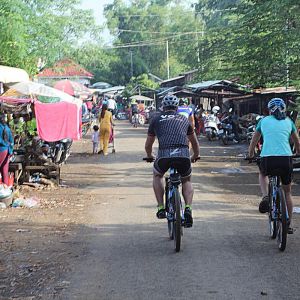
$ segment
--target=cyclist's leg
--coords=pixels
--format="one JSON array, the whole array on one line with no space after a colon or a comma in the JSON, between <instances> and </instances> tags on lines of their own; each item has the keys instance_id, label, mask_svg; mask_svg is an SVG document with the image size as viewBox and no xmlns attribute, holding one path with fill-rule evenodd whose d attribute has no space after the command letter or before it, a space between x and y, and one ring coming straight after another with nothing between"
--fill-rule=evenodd
<instances>
[{"instance_id":1,"label":"cyclist's leg","mask_svg":"<svg viewBox=\"0 0 300 300\"><path fill-rule=\"evenodd\" d=\"M293 205L291 193L291 186L292 178L293 166L292 159L289 157L282 159L284 165L283 165L281 169L282 171L283 172L281 176L282 188L284 190L286 199L287 206L289 217L289 223L291 223L293 211Z\"/></svg>"},{"instance_id":2,"label":"cyclist's leg","mask_svg":"<svg viewBox=\"0 0 300 300\"><path fill-rule=\"evenodd\" d=\"M158 206L158 210L156 214L156 216L160 219L164 218L167 216L166 215L163 198L164 196L164 184L163 177L165 172L169 169L168 160L168 159L159 158L155 160L153 168L153 188L157 202Z\"/></svg>"},{"instance_id":3,"label":"cyclist's leg","mask_svg":"<svg viewBox=\"0 0 300 300\"><path fill-rule=\"evenodd\" d=\"M192 204L193 197L193 193L194 193L192 184L191 180L191 176L187 176L189 177L182 178L182 192L185 203L187 205L191 206Z\"/></svg>"},{"instance_id":4,"label":"cyclist's leg","mask_svg":"<svg viewBox=\"0 0 300 300\"><path fill-rule=\"evenodd\" d=\"M153 188L158 205L158 207L162 207L164 204L163 200L164 194L164 187L163 176L164 175L160 174L154 170L153 173Z\"/></svg>"},{"instance_id":5,"label":"cyclist's leg","mask_svg":"<svg viewBox=\"0 0 300 300\"><path fill-rule=\"evenodd\" d=\"M261 213L265 213L268 212L269 208L269 179L267 175L269 174L268 165L268 157L263 157L260 162L259 167L259 181L260 187L262 194L262 199L259 205L259 210Z\"/></svg>"},{"instance_id":6,"label":"cyclist's leg","mask_svg":"<svg viewBox=\"0 0 300 300\"><path fill-rule=\"evenodd\" d=\"M290 222L291 221L293 212L293 205L291 193L291 184L285 185L282 184L282 187L285 193L286 200L289 217Z\"/></svg>"},{"instance_id":7,"label":"cyclist's leg","mask_svg":"<svg viewBox=\"0 0 300 300\"><path fill-rule=\"evenodd\" d=\"M266 196L268 196L268 192L269 180L268 176L266 176L261 172L259 172L259 181L260 187L263 197Z\"/></svg>"},{"instance_id":8,"label":"cyclist's leg","mask_svg":"<svg viewBox=\"0 0 300 300\"><path fill-rule=\"evenodd\" d=\"M193 223L192 210L192 206L191 208L193 197L193 188L191 180L191 162L189 157L177 157L173 163L172 163L176 168L181 176L182 188L182 193L185 203L184 217L185 221L185 226L188 227L192 227Z\"/></svg>"}]
</instances>

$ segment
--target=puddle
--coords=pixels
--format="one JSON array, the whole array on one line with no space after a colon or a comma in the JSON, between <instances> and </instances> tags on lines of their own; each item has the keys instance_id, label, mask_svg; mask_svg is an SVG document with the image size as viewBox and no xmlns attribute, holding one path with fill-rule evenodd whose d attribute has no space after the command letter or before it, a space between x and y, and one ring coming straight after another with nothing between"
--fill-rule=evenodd
<instances>
[{"instance_id":1,"label":"puddle","mask_svg":"<svg viewBox=\"0 0 300 300\"><path fill-rule=\"evenodd\" d=\"M211 174L232 174L241 173L245 173L245 171L243 169L239 168L227 168L225 169L219 169L216 171L211 171Z\"/></svg>"},{"instance_id":2,"label":"puddle","mask_svg":"<svg viewBox=\"0 0 300 300\"><path fill-rule=\"evenodd\" d=\"M293 209L293 213L300 213L300 207L294 207Z\"/></svg>"}]
</instances>

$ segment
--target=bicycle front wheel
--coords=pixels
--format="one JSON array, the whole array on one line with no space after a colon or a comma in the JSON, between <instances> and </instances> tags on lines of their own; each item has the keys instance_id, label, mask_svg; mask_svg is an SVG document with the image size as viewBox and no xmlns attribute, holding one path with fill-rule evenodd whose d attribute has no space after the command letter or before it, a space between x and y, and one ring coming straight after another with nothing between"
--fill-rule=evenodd
<instances>
[{"instance_id":1,"label":"bicycle front wheel","mask_svg":"<svg viewBox=\"0 0 300 300\"><path fill-rule=\"evenodd\" d=\"M280 188L279 187L277 196L279 201L279 207L278 212L279 210L277 225L277 239L279 250L284 251L286 247L287 239L288 226L287 221L288 223L286 200L284 191Z\"/></svg>"},{"instance_id":2,"label":"bicycle front wheel","mask_svg":"<svg viewBox=\"0 0 300 300\"><path fill-rule=\"evenodd\" d=\"M180 251L181 243L182 229L181 222L181 202L180 195L178 189L175 189L173 194L175 206L175 213L173 226L174 236L174 247L176 252L178 252Z\"/></svg>"}]
</instances>

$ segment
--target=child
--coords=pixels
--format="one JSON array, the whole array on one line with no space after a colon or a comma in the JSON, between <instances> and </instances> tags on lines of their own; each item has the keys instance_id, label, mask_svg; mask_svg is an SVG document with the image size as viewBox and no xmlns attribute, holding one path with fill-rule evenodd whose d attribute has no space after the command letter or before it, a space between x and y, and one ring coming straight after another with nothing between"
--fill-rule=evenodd
<instances>
[{"instance_id":1,"label":"child","mask_svg":"<svg viewBox=\"0 0 300 300\"><path fill-rule=\"evenodd\" d=\"M93 154L97 154L98 153L99 139L99 127L96 125L94 125L93 128L94 132L92 134L93 151Z\"/></svg>"}]
</instances>

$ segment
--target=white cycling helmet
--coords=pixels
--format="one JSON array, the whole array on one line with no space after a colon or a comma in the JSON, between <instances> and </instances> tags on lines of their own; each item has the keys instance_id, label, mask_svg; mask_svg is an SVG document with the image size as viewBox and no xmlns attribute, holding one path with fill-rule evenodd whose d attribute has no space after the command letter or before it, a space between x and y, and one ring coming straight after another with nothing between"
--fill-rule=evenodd
<instances>
[{"instance_id":1,"label":"white cycling helmet","mask_svg":"<svg viewBox=\"0 0 300 300\"><path fill-rule=\"evenodd\" d=\"M219 106L215 106L212 108L212 112L216 114L217 113L220 111L220 107Z\"/></svg>"},{"instance_id":2,"label":"white cycling helmet","mask_svg":"<svg viewBox=\"0 0 300 300\"><path fill-rule=\"evenodd\" d=\"M178 107L179 103L179 99L174 95L169 94L165 96L162 101L162 106L165 107Z\"/></svg>"},{"instance_id":3,"label":"white cycling helmet","mask_svg":"<svg viewBox=\"0 0 300 300\"><path fill-rule=\"evenodd\" d=\"M274 98L269 101L268 106L269 111L274 112L278 109L281 112L285 112L286 110L286 105L284 101L282 100L284 99L278 98Z\"/></svg>"},{"instance_id":4,"label":"white cycling helmet","mask_svg":"<svg viewBox=\"0 0 300 300\"><path fill-rule=\"evenodd\" d=\"M268 108L271 115L272 115L278 120L282 120L286 118L286 105L282 98L274 98L270 100L268 104Z\"/></svg>"}]
</instances>

